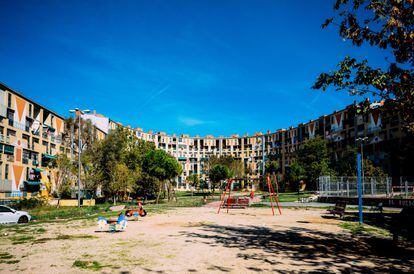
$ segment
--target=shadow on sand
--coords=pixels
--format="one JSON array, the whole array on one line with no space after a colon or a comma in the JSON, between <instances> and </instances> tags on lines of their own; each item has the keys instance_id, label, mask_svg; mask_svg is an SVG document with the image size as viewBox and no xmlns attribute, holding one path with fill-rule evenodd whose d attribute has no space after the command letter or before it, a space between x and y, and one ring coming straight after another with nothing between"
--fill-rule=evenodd
<instances>
[{"instance_id":1,"label":"shadow on sand","mask_svg":"<svg viewBox=\"0 0 414 274\"><path fill-rule=\"evenodd\" d=\"M372 237L357 237L346 233L340 234L323 232L299 227L283 228L284 230L274 230L268 227L254 226L246 226L242 227L213 225L203 225L198 232L192 232L182 231L181 233L190 238L194 242L202 242L211 246L220 245L227 248L239 249L238 257L247 260L263 261L263 267L247 267L245 271L268 271L292 273L293 268L296 272L334 272L360 272L364 273L387 272L413 272L414 252L394 245L391 239ZM289 260L290 270L286 271L278 269L278 264L285 258Z\"/></svg>"}]
</instances>

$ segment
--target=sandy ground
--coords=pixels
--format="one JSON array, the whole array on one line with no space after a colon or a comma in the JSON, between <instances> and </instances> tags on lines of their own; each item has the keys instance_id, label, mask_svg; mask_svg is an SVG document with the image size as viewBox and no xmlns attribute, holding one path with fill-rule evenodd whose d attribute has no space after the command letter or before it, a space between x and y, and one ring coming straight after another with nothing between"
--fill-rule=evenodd
<instances>
[{"instance_id":1,"label":"sandy ground","mask_svg":"<svg viewBox=\"0 0 414 274\"><path fill-rule=\"evenodd\" d=\"M189 273L193 272L206 273L217 273L221 272L238 273L272 272L285 273L307 272L311 271L332 273L347 272L368 272L413 271L414 259L404 257L392 248L388 239L355 237L338 227L338 220L322 217L324 210L314 209L306 210L284 209L282 215L272 216L269 208L233 209L227 214L225 210L218 215L214 206L200 208L186 208L173 210L163 214L150 215L135 222L129 222L126 232L117 233L95 232L97 228L93 222L81 221L41 225L47 231L40 234L33 234L37 240L30 243L12 245L10 241L1 239L0 252L7 252L20 262L13 264L0 263L0 273L18 272L33 273L84 273L88 272L103 273ZM97 262L104 267L96 271L81 269L72 265L76 260ZM67 239L56 240L57 235L72 235ZM91 234L94 238L81 238Z\"/></svg>"}]
</instances>

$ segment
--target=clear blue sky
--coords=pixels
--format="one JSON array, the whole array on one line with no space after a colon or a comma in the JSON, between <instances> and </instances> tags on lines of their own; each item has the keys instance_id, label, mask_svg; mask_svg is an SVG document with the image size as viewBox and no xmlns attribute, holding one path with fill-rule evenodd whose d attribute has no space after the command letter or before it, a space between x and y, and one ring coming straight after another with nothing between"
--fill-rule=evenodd
<instances>
[{"instance_id":1,"label":"clear blue sky","mask_svg":"<svg viewBox=\"0 0 414 274\"><path fill-rule=\"evenodd\" d=\"M172 133L228 135L234 133L242 134L283 128L318 117L344 107L355 99L346 93L312 91L311 87L318 74L335 68L335 64L347 54L361 58L366 57L375 63L381 64L384 53L367 48L355 48L348 42L342 41L334 27L322 31L320 24L333 13L331 0L297 1L189 1L166 0L162 1L52 1L0 0L0 30L2 37L0 44L0 81L25 94L29 97L65 116L69 116L68 109L75 107L94 109L124 124Z\"/></svg>"}]
</instances>

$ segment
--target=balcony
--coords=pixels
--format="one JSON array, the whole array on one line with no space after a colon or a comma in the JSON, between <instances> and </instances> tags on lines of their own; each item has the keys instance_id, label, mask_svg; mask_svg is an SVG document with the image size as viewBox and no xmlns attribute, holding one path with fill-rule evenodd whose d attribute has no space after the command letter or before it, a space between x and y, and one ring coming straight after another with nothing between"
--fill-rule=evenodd
<instances>
[{"instance_id":1,"label":"balcony","mask_svg":"<svg viewBox=\"0 0 414 274\"><path fill-rule=\"evenodd\" d=\"M369 126L367 129L367 133L371 133L376 132L380 130L381 130L381 126Z\"/></svg>"},{"instance_id":2,"label":"balcony","mask_svg":"<svg viewBox=\"0 0 414 274\"><path fill-rule=\"evenodd\" d=\"M14 120L9 119L9 125L14 127L15 128L23 130L29 132L29 127L24 124L21 123Z\"/></svg>"},{"instance_id":3,"label":"balcony","mask_svg":"<svg viewBox=\"0 0 414 274\"><path fill-rule=\"evenodd\" d=\"M7 144L10 144L10 136L6 136L2 134L0 134L0 142Z\"/></svg>"},{"instance_id":4,"label":"balcony","mask_svg":"<svg viewBox=\"0 0 414 274\"><path fill-rule=\"evenodd\" d=\"M2 104L0 104L0 116L6 118L7 116L7 106Z\"/></svg>"}]
</instances>

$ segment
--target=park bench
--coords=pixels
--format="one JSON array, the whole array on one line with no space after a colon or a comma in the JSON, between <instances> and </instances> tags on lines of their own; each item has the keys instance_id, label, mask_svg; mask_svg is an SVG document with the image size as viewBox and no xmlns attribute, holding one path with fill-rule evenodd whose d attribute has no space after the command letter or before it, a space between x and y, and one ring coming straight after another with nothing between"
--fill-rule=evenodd
<instances>
[{"instance_id":1,"label":"park bench","mask_svg":"<svg viewBox=\"0 0 414 274\"><path fill-rule=\"evenodd\" d=\"M250 205L250 199L247 197L229 197L225 199L225 200L222 207L241 208L243 208Z\"/></svg>"},{"instance_id":2,"label":"park bench","mask_svg":"<svg viewBox=\"0 0 414 274\"><path fill-rule=\"evenodd\" d=\"M383 212L383 203L381 202L376 205L374 205L370 207L370 211L374 212L378 212L382 214Z\"/></svg>"},{"instance_id":3,"label":"park bench","mask_svg":"<svg viewBox=\"0 0 414 274\"><path fill-rule=\"evenodd\" d=\"M346 202L337 202L334 207L333 209L328 209L328 213L333 214L334 218L337 215L339 215L341 219L344 216L346 207Z\"/></svg>"}]
</instances>

